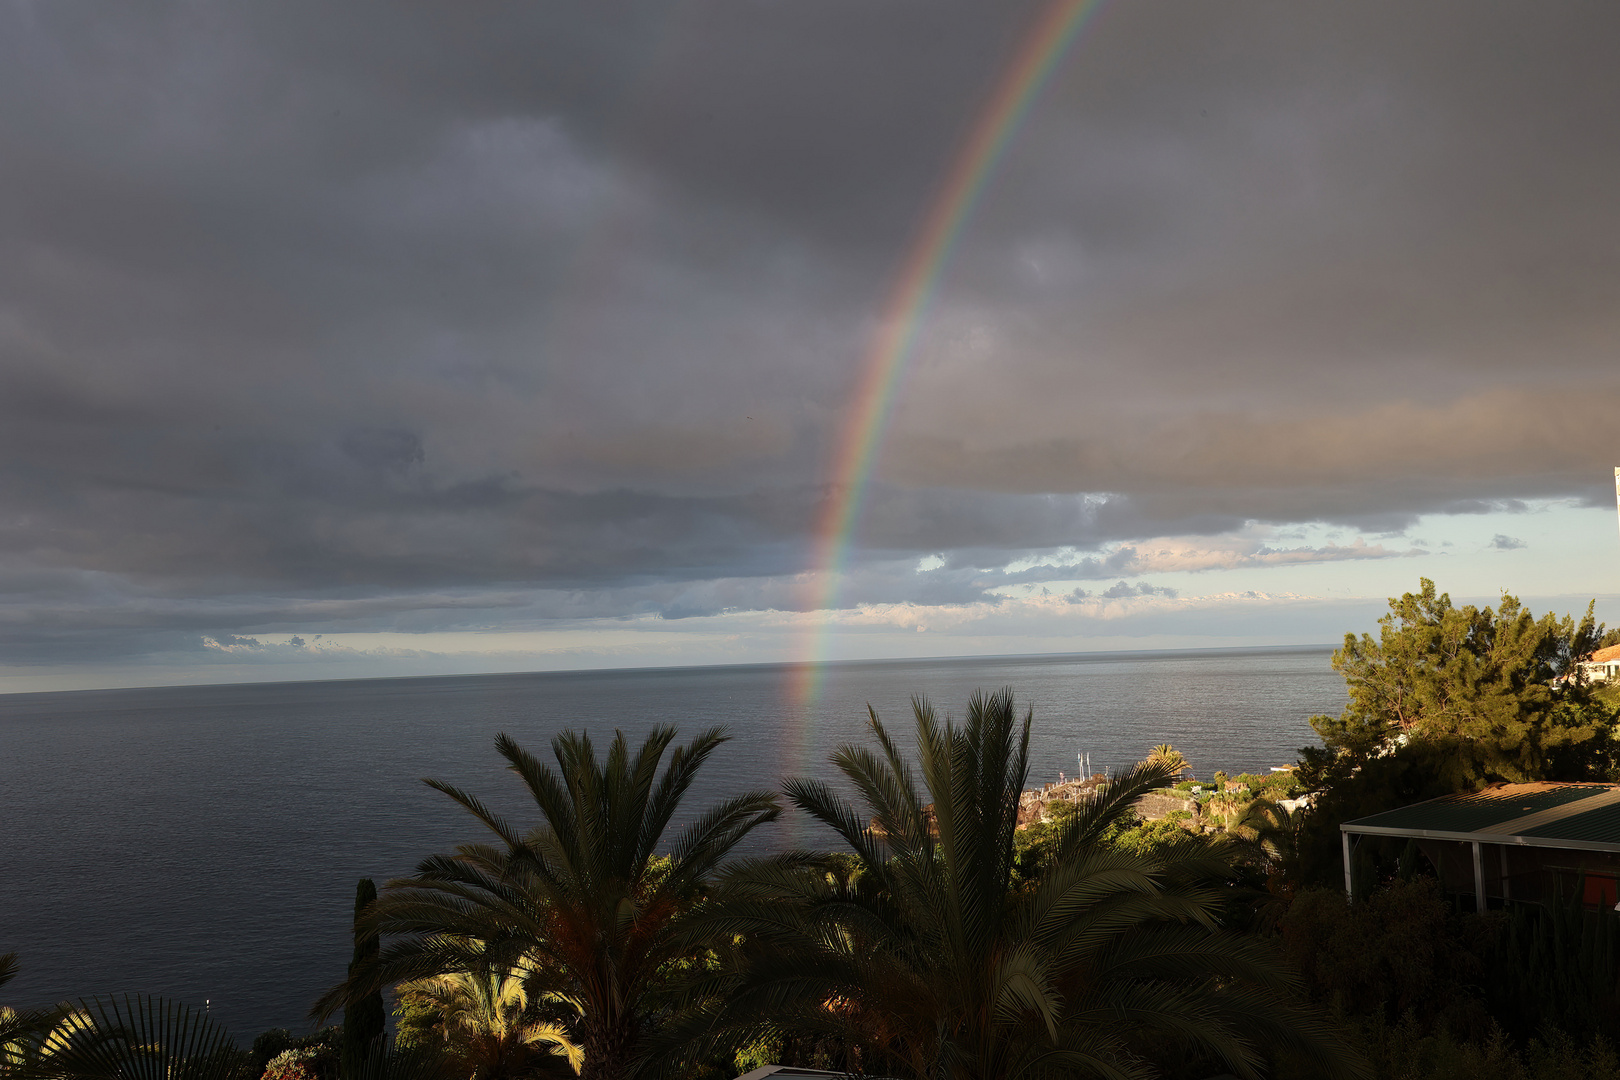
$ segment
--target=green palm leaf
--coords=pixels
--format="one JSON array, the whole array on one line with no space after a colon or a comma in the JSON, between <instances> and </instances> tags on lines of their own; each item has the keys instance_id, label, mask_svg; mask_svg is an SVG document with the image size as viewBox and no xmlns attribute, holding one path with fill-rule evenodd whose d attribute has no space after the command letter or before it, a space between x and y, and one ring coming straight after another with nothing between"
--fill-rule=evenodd
<instances>
[{"instance_id":1,"label":"green palm leaf","mask_svg":"<svg viewBox=\"0 0 1620 1080\"><path fill-rule=\"evenodd\" d=\"M121 998L94 998L59 1010L47 1027L42 1027L9 1073L20 1080L245 1080L246 1063L223 1028L209 1020L205 1012L157 997L134 995Z\"/></svg>"},{"instance_id":2,"label":"green palm leaf","mask_svg":"<svg viewBox=\"0 0 1620 1080\"><path fill-rule=\"evenodd\" d=\"M475 796L445 783L429 781L487 829L487 840L423 860L414 876L388 883L360 924L388 938L376 959L319 999L313 1013L321 1018L374 987L416 980L490 978L489 973L525 969L522 991L560 1012L554 1027L512 1028L562 1040L582 1053L581 1074L586 1080L625 1080L641 1068L641 1050L652 1029L692 997L673 973L732 947L732 930L709 916L704 898L713 878L728 878L728 861L745 836L781 812L775 793L757 790L724 800L670 836L684 800L701 769L728 737L720 728L703 731L685 745L674 746L675 730L659 726L635 748L618 732L600 756L588 734L565 731L552 740L552 765L501 734L495 745L532 800L540 821L523 832Z\"/></svg>"},{"instance_id":3,"label":"green palm leaf","mask_svg":"<svg viewBox=\"0 0 1620 1080\"><path fill-rule=\"evenodd\" d=\"M859 811L819 780L791 780L783 787L791 802L837 835L854 855L856 874L837 876L805 853L741 866L716 897L716 914L742 942L732 973L711 979L707 1027L688 1020L684 1035L707 1047L764 1025L843 1039L866 1071L929 1080L1050 1080L1079 1076L1131 1078L1157 1076L1166 1063L1214 1062L1240 1076L1256 1076L1274 1046L1288 1046L1316 1063L1322 1076L1367 1076L1364 1066L1321 1020L1295 1005L1301 990L1268 944L1224 931L1219 923L1231 869L1222 849L1170 843L1146 856L1109 846L1106 837L1141 795L1172 780L1177 762L1163 759L1117 773L1064 825L1034 888L1015 891L1011 877L1019 801L1027 779L1031 714L1018 715L1011 690L972 696L962 724L943 721L924 699L913 700L917 753L913 766L874 712L869 717L875 747L842 747L832 758L862 806Z\"/></svg>"}]
</instances>

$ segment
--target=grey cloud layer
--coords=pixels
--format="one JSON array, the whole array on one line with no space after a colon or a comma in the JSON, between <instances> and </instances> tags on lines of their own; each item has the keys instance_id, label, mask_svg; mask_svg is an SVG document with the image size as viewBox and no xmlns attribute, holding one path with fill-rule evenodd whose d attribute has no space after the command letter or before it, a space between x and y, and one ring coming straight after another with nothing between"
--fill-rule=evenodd
<instances>
[{"instance_id":1,"label":"grey cloud layer","mask_svg":"<svg viewBox=\"0 0 1620 1080\"><path fill-rule=\"evenodd\" d=\"M1039 4L830 2L532 5L478 13L377 4L148 5L12 4L0 20L0 570L6 640L33 657L139 649L139 635L313 628L298 606L331 603L331 626L458 626L457 607L546 619L792 605L824 500L826 467L892 274L975 111ZM983 573L1026 552L1230 530L1248 521L1330 521L1390 531L1427 512L1463 512L1535 497L1606 499L1620 397L1620 10L1598 5L1108 5L1029 119L961 240L902 388L845 598L953 604L984 596ZM1118 568L1123 546L1093 556L1097 581L1153 571ZM943 577L886 572L932 552L948 558Z\"/></svg>"}]
</instances>

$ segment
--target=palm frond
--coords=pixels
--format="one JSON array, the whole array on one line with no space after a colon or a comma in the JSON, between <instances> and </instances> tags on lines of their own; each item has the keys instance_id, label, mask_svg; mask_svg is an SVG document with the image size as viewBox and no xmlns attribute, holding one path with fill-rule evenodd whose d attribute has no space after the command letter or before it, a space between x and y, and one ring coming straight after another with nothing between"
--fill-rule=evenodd
<instances>
[{"instance_id":1,"label":"palm frond","mask_svg":"<svg viewBox=\"0 0 1620 1080\"><path fill-rule=\"evenodd\" d=\"M832 757L886 843L823 781L792 779L783 786L792 803L838 834L853 855L854 873L824 873L810 854L746 863L715 894L711 914L743 944L727 953L728 968L702 985L707 1004L683 1021L691 1035L715 1046L727 1032L755 1031L767 1021L801 1034L828 1033L861 1048L865 1064L917 1079L969 1075L983 1080L1054 1080L1080 1075L1129 1079L1159 1074L1143 1053L1180 1047L1252 1077L1273 1045L1293 1045L1265 1034L1277 1024L1317 1056L1351 1052L1323 1035L1329 1028L1293 1002L1299 990L1271 948L1223 930L1219 913L1230 900L1231 851L1202 843L1164 844L1146 855L1110 845L1109 832L1132 814L1136 799L1174 778L1176 757L1117 772L1061 829L1034 889L1013 889L1011 871L1018 812L1027 774L1032 712L1018 713L1011 689L973 695L962 723L944 720L924 698L913 699L917 749L912 763L869 708L874 747L842 746Z\"/></svg>"},{"instance_id":2,"label":"palm frond","mask_svg":"<svg viewBox=\"0 0 1620 1080\"><path fill-rule=\"evenodd\" d=\"M1166 765L1144 762L1111 775L1109 781L1078 803L1078 812L1063 825L1055 845L1057 862L1068 858L1071 851L1098 843L1109 829L1129 815L1137 799L1151 791L1167 785L1175 775Z\"/></svg>"},{"instance_id":3,"label":"palm frond","mask_svg":"<svg viewBox=\"0 0 1620 1080\"><path fill-rule=\"evenodd\" d=\"M724 728L716 726L699 733L685 747L677 748L669 766L650 795L641 823L637 846L637 857L642 860L651 858L669 825L681 801L687 793L698 771L718 747L731 739ZM648 756L644 746L643 757Z\"/></svg>"},{"instance_id":4,"label":"palm frond","mask_svg":"<svg viewBox=\"0 0 1620 1080\"><path fill-rule=\"evenodd\" d=\"M723 801L679 831L667 861L656 857L698 772L727 737L716 727L671 750L675 729L657 726L634 748L621 730L600 752L585 732L563 731L551 741L553 764L541 761L503 732L495 747L524 784L540 819L523 833L475 796L451 785L432 782L493 834L493 842L474 843L423 860L413 877L390 881L359 923L368 931L388 935L383 949L315 1003L321 1017L383 984L439 979L461 996L446 1024L475 1024L463 1055L493 1054L529 1039L561 1048L586 1046L605 1060L630 1061L644 1032L686 993L674 985L671 966L707 964L706 957L734 947L726 920L713 918L704 896L712 877L727 878L727 860L748 834L781 813L774 793L754 792ZM552 1015L518 1021L520 995L543 993ZM571 1030L555 1026L560 1015Z\"/></svg>"},{"instance_id":5,"label":"palm frond","mask_svg":"<svg viewBox=\"0 0 1620 1080\"><path fill-rule=\"evenodd\" d=\"M793 804L816 820L833 829L867 867L880 865L885 857L879 840L868 827L856 816L852 807L837 796L830 786L819 780L794 778L784 781L783 790Z\"/></svg>"},{"instance_id":6,"label":"palm frond","mask_svg":"<svg viewBox=\"0 0 1620 1080\"><path fill-rule=\"evenodd\" d=\"M498 836L511 847L521 846L521 839L500 816L490 809L478 798L448 783L425 777L422 783L448 796L459 804Z\"/></svg>"},{"instance_id":7,"label":"palm frond","mask_svg":"<svg viewBox=\"0 0 1620 1080\"><path fill-rule=\"evenodd\" d=\"M223 1028L209 1019L205 1012L158 997L132 995L119 998L93 998L61 1011L53 1026L34 1042L9 1074L21 1080L245 1080L245 1062Z\"/></svg>"}]
</instances>

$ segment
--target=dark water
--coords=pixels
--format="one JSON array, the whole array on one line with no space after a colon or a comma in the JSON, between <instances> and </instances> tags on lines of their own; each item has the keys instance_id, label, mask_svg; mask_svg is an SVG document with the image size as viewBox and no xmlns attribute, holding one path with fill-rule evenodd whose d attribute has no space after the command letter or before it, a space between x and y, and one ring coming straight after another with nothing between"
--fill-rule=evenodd
<instances>
[{"instance_id":1,"label":"dark water","mask_svg":"<svg viewBox=\"0 0 1620 1080\"><path fill-rule=\"evenodd\" d=\"M491 741L500 730L542 753L560 728L638 734L658 722L686 731L723 723L734 732L687 802L696 811L720 794L773 784L786 773L826 773L826 754L841 742L862 739L868 701L902 734L909 734L910 694L921 692L955 716L974 689L1011 685L1035 713L1032 782L1074 773L1077 751L1090 751L1094 768L1123 766L1166 740L1185 752L1197 772L1260 770L1292 761L1295 749L1313 740L1308 715L1339 710L1346 696L1325 649L1122 654L840 664L827 667L819 704L810 710L785 702L788 668L779 665L171 688L0 696L0 952L19 951L23 972L3 993L9 1004L37 1004L101 992L145 991L210 1005L243 1044L269 1026L302 1029L310 1002L344 973L355 880L399 876L424 856L476 837L478 825L418 780L428 775L465 786L526 821L515 778L501 769ZM789 822L761 843L818 841L804 822Z\"/></svg>"}]
</instances>

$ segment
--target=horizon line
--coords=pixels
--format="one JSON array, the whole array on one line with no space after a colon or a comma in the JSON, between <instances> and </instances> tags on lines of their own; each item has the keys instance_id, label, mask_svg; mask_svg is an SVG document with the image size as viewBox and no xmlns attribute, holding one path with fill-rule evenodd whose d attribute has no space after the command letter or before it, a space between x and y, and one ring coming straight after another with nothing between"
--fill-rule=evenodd
<instances>
[{"instance_id":1,"label":"horizon line","mask_svg":"<svg viewBox=\"0 0 1620 1080\"><path fill-rule=\"evenodd\" d=\"M334 683L393 682L409 680L593 674L611 672L624 673L761 668L799 669L898 663L932 663L1080 658L1169 656L1226 652L1313 652L1337 650L1343 641L1330 643L1280 643L1257 645L1222 645L1018 653L996 653L848 658L811 660L789 660L508 670L484 672L459 672L223 681L204 681L67 688L51 690L0 690L0 698L57 694L98 693L144 690L273 686Z\"/></svg>"}]
</instances>

